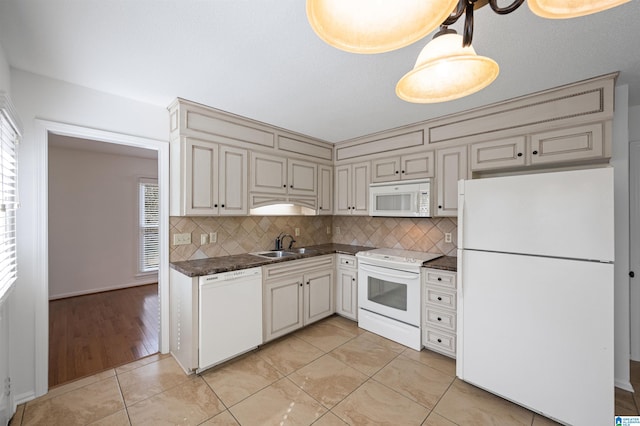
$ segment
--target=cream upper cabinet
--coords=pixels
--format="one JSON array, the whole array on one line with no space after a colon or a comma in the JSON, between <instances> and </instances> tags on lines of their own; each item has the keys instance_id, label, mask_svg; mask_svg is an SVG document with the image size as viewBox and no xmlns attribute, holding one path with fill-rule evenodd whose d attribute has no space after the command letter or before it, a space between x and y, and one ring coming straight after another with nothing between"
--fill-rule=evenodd
<instances>
[{"instance_id":1,"label":"cream upper cabinet","mask_svg":"<svg viewBox=\"0 0 640 426\"><path fill-rule=\"evenodd\" d=\"M370 162L361 162L352 164L337 166L335 170L335 194L334 213L340 215L368 215L368 186L370 182Z\"/></svg>"},{"instance_id":2,"label":"cream upper cabinet","mask_svg":"<svg viewBox=\"0 0 640 426\"><path fill-rule=\"evenodd\" d=\"M180 177L183 185L178 186L172 185L172 214L179 215L242 215L247 214L247 160L248 154L246 150L216 144L189 138L184 138L180 145L183 168ZM176 188L182 188L180 194L176 194Z\"/></svg>"},{"instance_id":3,"label":"cream upper cabinet","mask_svg":"<svg viewBox=\"0 0 640 426\"><path fill-rule=\"evenodd\" d=\"M257 192L287 195L288 182L287 181L287 159L284 157L280 157L256 152L252 152L251 157L251 175L250 192Z\"/></svg>"},{"instance_id":4,"label":"cream upper cabinet","mask_svg":"<svg viewBox=\"0 0 640 426\"><path fill-rule=\"evenodd\" d=\"M251 156L251 168L249 204L251 208L286 202L292 202L313 209L317 207L318 174L317 169L317 164L301 160L254 152Z\"/></svg>"},{"instance_id":5,"label":"cream upper cabinet","mask_svg":"<svg viewBox=\"0 0 640 426\"><path fill-rule=\"evenodd\" d=\"M437 165L437 192L436 196L437 208L434 216L457 216L458 202L458 180L463 179L467 179L468 175L467 154L467 145L443 149L436 151Z\"/></svg>"},{"instance_id":6,"label":"cream upper cabinet","mask_svg":"<svg viewBox=\"0 0 640 426\"><path fill-rule=\"evenodd\" d=\"M525 166L525 155L526 149L524 136L511 138L470 144L470 167L472 171L477 171L499 169Z\"/></svg>"},{"instance_id":7,"label":"cream upper cabinet","mask_svg":"<svg viewBox=\"0 0 640 426\"><path fill-rule=\"evenodd\" d=\"M560 129L531 135L531 165L564 162L570 162L598 158L602 158L607 156L604 150L604 131L602 123L584 125L567 129Z\"/></svg>"},{"instance_id":8,"label":"cream upper cabinet","mask_svg":"<svg viewBox=\"0 0 640 426\"><path fill-rule=\"evenodd\" d=\"M323 215L329 215L333 214L333 168L330 166L319 165L318 168L318 214Z\"/></svg>"},{"instance_id":9,"label":"cream upper cabinet","mask_svg":"<svg viewBox=\"0 0 640 426\"><path fill-rule=\"evenodd\" d=\"M433 152L429 152L419 153L387 158L372 160L371 169L372 167L371 178L372 182L382 182L426 178L434 176L434 157Z\"/></svg>"}]
</instances>

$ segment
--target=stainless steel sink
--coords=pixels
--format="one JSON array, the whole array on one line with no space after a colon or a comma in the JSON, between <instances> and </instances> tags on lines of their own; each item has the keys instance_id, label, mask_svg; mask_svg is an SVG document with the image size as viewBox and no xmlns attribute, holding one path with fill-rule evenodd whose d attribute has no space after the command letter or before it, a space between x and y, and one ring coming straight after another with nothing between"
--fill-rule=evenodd
<instances>
[{"instance_id":1,"label":"stainless steel sink","mask_svg":"<svg viewBox=\"0 0 640 426\"><path fill-rule=\"evenodd\" d=\"M292 252L298 254L303 254L307 253L308 254L316 252L316 250L304 248L293 248L285 250L288 252Z\"/></svg>"},{"instance_id":2,"label":"stainless steel sink","mask_svg":"<svg viewBox=\"0 0 640 426\"><path fill-rule=\"evenodd\" d=\"M294 256L299 253L297 253L290 251L277 250L273 250L271 251L267 251L251 253L250 254L267 258L280 258L285 257Z\"/></svg>"}]
</instances>

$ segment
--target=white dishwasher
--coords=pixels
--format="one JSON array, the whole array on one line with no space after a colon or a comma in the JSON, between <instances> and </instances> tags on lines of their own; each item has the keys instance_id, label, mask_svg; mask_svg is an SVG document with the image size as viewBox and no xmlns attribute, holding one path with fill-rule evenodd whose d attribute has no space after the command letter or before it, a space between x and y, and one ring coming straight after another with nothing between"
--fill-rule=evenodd
<instances>
[{"instance_id":1,"label":"white dishwasher","mask_svg":"<svg viewBox=\"0 0 640 426\"><path fill-rule=\"evenodd\" d=\"M258 267L199 277L199 298L198 367L198 372L253 349L262 343L262 270Z\"/></svg>"}]
</instances>

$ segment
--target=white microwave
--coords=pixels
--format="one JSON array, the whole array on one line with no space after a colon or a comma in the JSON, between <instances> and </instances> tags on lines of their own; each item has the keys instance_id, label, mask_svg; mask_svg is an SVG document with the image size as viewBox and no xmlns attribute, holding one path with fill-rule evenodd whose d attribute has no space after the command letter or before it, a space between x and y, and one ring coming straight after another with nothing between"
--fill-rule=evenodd
<instances>
[{"instance_id":1,"label":"white microwave","mask_svg":"<svg viewBox=\"0 0 640 426\"><path fill-rule=\"evenodd\" d=\"M369 216L416 217L431 217L431 211L430 205L431 201L431 179L421 179L406 181L396 182L374 183L369 185Z\"/></svg>"}]
</instances>

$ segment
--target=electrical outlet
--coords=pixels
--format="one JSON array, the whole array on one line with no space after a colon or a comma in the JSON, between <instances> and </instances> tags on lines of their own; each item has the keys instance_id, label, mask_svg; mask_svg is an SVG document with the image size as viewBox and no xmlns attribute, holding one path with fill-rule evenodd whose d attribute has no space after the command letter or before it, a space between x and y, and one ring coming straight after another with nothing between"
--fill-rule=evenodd
<instances>
[{"instance_id":1,"label":"electrical outlet","mask_svg":"<svg viewBox=\"0 0 640 426\"><path fill-rule=\"evenodd\" d=\"M450 233L446 233L444 234L445 238L445 242L447 243L451 243L452 241L452 234Z\"/></svg>"},{"instance_id":2,"label":"electrical outlet","mask_svg":"<svg viewBox=\"0 0 640 426\"><path fill-rule=\"evenodd\" d=\"M210 243L217 243L217 232L210 232L209 235L209 239Z\"/></svg>"},{"instance_id":3,"label":"electrical outlet","mask_svg":"<svg viewBox=\"0 0 640 426\"><path fill-rule=\"evenodd\" d=\"M332 227L328 226L326 228L326 234L330 235L331 233L331 228Z\"/></svg>"},{"instance_id":4,"label":"electrical outlet","mask_svg":"<svg viewBox=\"0 0 640 426\"><path fill-rule=\"evenodd\" d=\"M294 231L294 233L296 237L300 236L300 228L295 228Z\"/></svg>"},{"instance_id":5,"label":"electrical outlet","mask_svg":"<svg viewBox=\"0 0 640 426\"><path fill-rule=\"evenodd\" d=\"M341 230L340 227L336 227L335 232L337 234L341 234Z\"/></svg>"},{"instance_id":6,"label":"electrical outlet","mask_svg":"<svg viewBox=\"0 0 640 426\"><path fill-rule=\"evenodd\" d=\"M200 244L203 245L205 245L209 243L209 235L207 234L201 234Z\"/></svg>"},{"instance_id":7,"label":"electrical outlet","mask_svg":"<svg viewBox=\"0 0 640 426\"><path fill-rule=\"evenodd\" d=\"M173 245L177 246L178 245L184 245L191 244L191 234L189 233L183 233L181 234L174 234Z\"/></svg>"}]
</instances>

